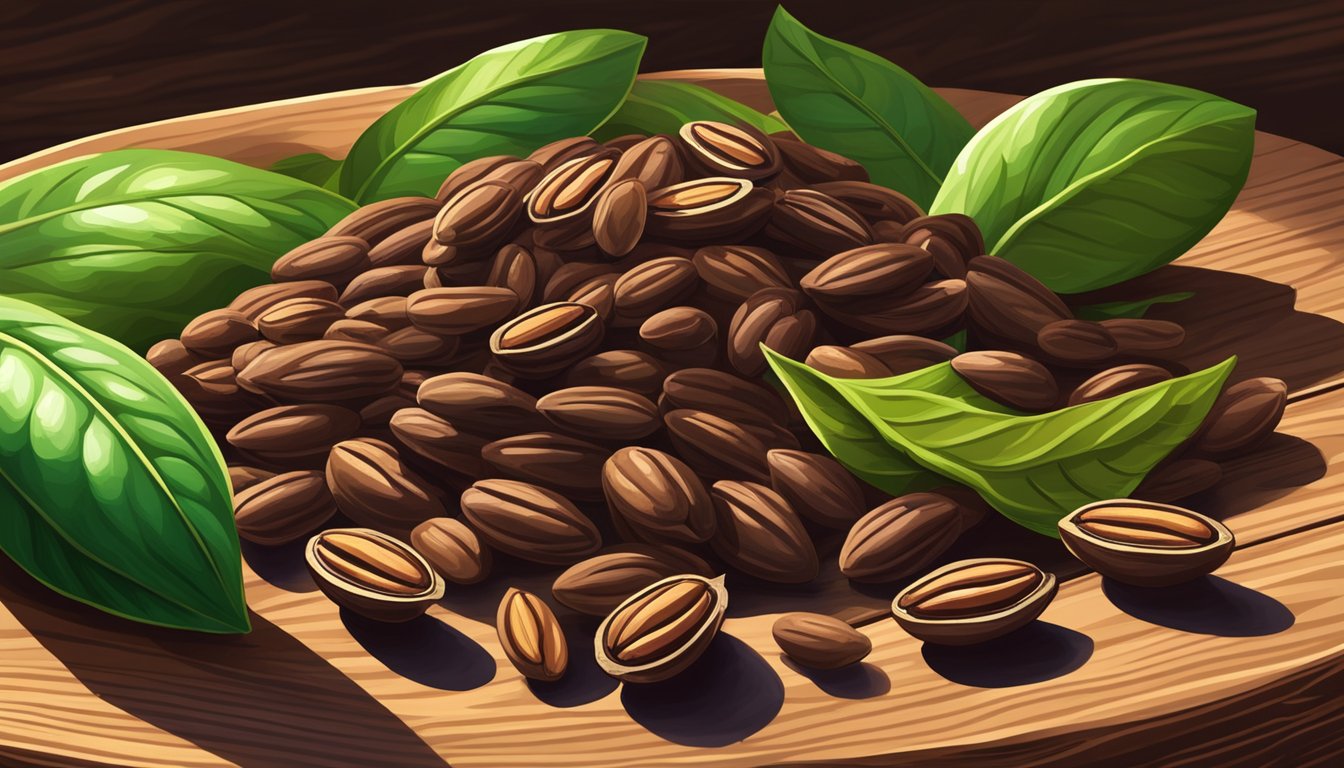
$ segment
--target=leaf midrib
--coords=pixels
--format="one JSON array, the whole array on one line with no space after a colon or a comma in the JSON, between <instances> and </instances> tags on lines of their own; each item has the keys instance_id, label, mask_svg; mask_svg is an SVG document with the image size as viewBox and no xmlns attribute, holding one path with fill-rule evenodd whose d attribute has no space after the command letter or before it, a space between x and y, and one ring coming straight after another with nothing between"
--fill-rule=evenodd
<instances>
[{"instance_id":1,"label":"leaf midrib","mask_svg":"<svg viewBox=\"0 0 1344 768\"><path fill-rule=\"evenodd\" d=\"M265 201L269 199L263 197L229 194L202 192L182 192L153 196L128 196L102 202L70 205L43 213L22 218L6 224L0 224L0 237L32 225L71 214L116 205L141 204L159 202L181 213L187 213L186 209L166 202L195 197L220 197L243 202L253 199ZM348 202L345 198L325 190L321 191L337 200ZM221 234L231 237L237 237L217 227ZM198 215L188 213L193 218L203 221ZM249 208L255 211L256 207L249 204Z\"/></svg>"},{"instance_id":2,"label":"leaf midrib","mask_svg":"<svg viewBox=\"0 0 1344 768\"><path fill-rule=\"evenodd\" d=\"M1166 133L1140 145L1123 157L1104 167L1074 180L1062 189L1017 219L999 239L992 250L996 253L1002 254L1016 236L1039 216L1049 210L1063 205L1096 179L1112 176L1133 165L1149 148L1165 142L1182 138L1195 131L1245 118L1245 115L1229 115L1216 120L1205 121L1174 133ZM1211 102L1201 102L1191 107L1192 109Z\"/></svg>"},{"instance_id":3,"label":"leaf midrib","mask_svg":"<svg viewBox=\"0 0 1344 768\"><path fill-rule=\"evenodd\" d=\"M785 45L810 62L827 80L831 82L853 107L867 116L893 140L928 178L936 188L942 183L942 177L935 173L911 147L901 134L884 119L867 106L857 95L832 75L829 70L817 58L793 44L785 35L781 34L777 36ZM794 121L789 119L789 124L794 126Z\"/></svg>"},{"instance_id":4,"label":"leaf midrib","mask_svg":"<svg viewBox=\"0 0 1344 768\"><path fill-rule=\"evenodd\" d=\"M0 331L0 342L5 342L27 353L48 371L50 375L64 383L78 394L105 422L125 445L129 447L140 464L149 474L155 485L167 499L211 567L218 583L229 594L231 589L209 549L204 543L195 527L191 524L161 475L136 442L117 419L84 386L37 348L5 331ZM0 474L29 504L63 540L94 562L157 595L166 601L180 606L191 612L218 623L220 619L202 612L194 606L180 601L162 592L92 554L57 525L45 510L33 501L0 465Z\"/></svg>"},{"instance_id":5,"label":"leaf midrib","mask_svg":"<svg viewBox=\"0 0 1344 768\"><path fill-rule=\"evenodd\" d=\"M482 94L477 98L461 105L437 117L380 159L373 171L355 191L352 199L361 200L372 186L383 181L390 170L412 146L419 143L427 136L439 130L444 123L456 117L469 108L486 104L497 95L544 78L562 74L609 59L626 51L631 47L640 45L642 40L636 38L628 43L615 48L601 56L573 63L564 67L546 70L533 75L512 80ZM463 69L472 63L467 62L452 72L445 74L443 78L461 76ZM432 87L437 83L432 83L425 88ZM512 58L517 58L517 51Z\"/></svg>"}]
</instances>

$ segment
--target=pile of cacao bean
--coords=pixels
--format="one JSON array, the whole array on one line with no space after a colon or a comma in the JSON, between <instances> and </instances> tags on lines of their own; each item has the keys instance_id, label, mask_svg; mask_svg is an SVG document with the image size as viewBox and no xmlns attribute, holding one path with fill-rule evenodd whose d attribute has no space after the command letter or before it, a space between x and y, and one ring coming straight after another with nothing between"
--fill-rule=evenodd
<instances>
[{"instance_id":1,"label":"pile of cacao bean","mask_svg":"<svg viewBox=\"0 0 1344 768\"><path fill-rule=\"evenodd\" d=\"M884 377L946 361L983 395L1024 412L1041 412L1117 395L1173 376L1150 356L1181 344L1184 330L1175 323L1143 319L1079 320L1063 300L1010 262L988 254L974 222L960 215L929 216L898 192L872 184L861 165L793 138L720 123L696 122L672 136L626 136L602 144L583 137L554 142L523 158L490 156L453 171L434 198L404 197L365 205L320 237L276 258L270 284L247 290L223 309L205 313L147 355L213 429L229 463L239 535L262 546L298 541L344 518L412 545L446 580L465 585L486 578L494 553L569 569L558 576L553 597L579 612L604 616L635 590L673 574L733 572L780 583L805 583L819 574L818 540L845 535L839 569L855 580L892 582L925 571L979 516L980 503L967 489L885 498L830 459L787 399L764 382L763 345L837 377ZM1274 430L1286 400L1282 381L1255 378L1227 389L1196 438L1152 474L1135 496L1168 503L1205 489L1220 480L1219 460L1251 449ZM605 579L615 561L644 578ZM970 353L941 341L963 331Z\"/></svg>"}]
</instances>

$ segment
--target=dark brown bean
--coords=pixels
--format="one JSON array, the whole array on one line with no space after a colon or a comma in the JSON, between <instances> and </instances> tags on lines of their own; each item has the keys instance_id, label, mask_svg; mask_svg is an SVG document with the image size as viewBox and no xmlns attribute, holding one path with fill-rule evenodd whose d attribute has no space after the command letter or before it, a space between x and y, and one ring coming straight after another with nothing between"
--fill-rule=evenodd
<instances>
[{"instance_id":1,"label":"dark brown bean","mask_svg":"<svg viewBox=\"0 0 1344 768\"><path fill-rule=\"evenodd\" d=\"M839 378L854 378L859 379L890 377L893 373L877 358L867 353L842 346L830 345L815 346L807 355L805 364L823 373Z\"/></svg>"},{"instance_id":2,"label":"dark brown bean","mask_svg":"<svg viewBox=\"0 0 1344 768\"><path fill-rule=\"evenodd\" d=\"M492 263L485 285L509 289L517 298L517 307L521 310L532 306L538 297L540 287L537 262L532 253L521 245L509 244L502 247L497 253Z\"/></svg>"},{"instance_id":3,"label":"dark brown bean","mask_svg":"<svg viewBox=\"0 0 1344 768\"><path fill-rule=\"evenodd\" d=\"M1217 458L1232 456L1249 452L1269 438L1281 420L1287 403L1287 387L1283 380L1270 377L1259 377L1239 382L1227 387L1214 404L1205 420L1205 424L1195 438L1193 448L1201 454Z\"/></svg>"},{"instance_id":4,"label":"dark brown bean","mask_svg":"<svg viewBox=\"0 0 1344 768\"><path fill-rule=\"evenodd\" d=\"M659 357L680 365L711 365L718 354L718 327L713 318L703 310L690 307L673 307L659 312L644 321L639 330L639 336Z\"/></svg>"},{"instance_id":5,"label":"dark brown bean","mask_svg":"<svg viewBox=\"0 0 1344 768\"><path fill-rule=\"evenodd\" d=\"M250 391L296 402L337 402L348 399L380 395L394 388L400 381L403 369L399 362L385 351L368 344L323 339L311 341L265 350L236 375L238 384Z\"/></svg>"},{"instance_id":6,"label":"dark brown bean","mask_svg":"<svg viewBox=\"0 0 1344 768\"><path fill-rule=\"evenodd\" d=\"M263 480L273 477L278 473L250 466L229 464L228 473L231 487L235 496L245 489Z\"/></svg>"},{"instance_id":7,"label":"dark brown bean","mask_svg":"<svg viewBox=\"0 0 1344 768\"><path fill-rule=\"evenodd\" d=\"M552 489L570 498L584 500L601 499L601 468L611 451L593 443L553 432L535 432L503 438L482 446L481 457L490 467L508 477Z\"/></svg>"},{"instance_id":8,"label":"dark brown bean","mask_svg":"<svg viewBox=\"0 0 1344 768\"><path fill-rule=\"evenodd\" d=\"M409 538L411 544L443 578L454 583L466 585L478 583L488 577L492 563L491 552L472 529L457 519L443 517L429 519L416 526L411 532Z\"/></svg>"},{"instance_id":9,"label":"dark brown bean","mask_svg":"<svg viewBox=\"0 0 1344 768\"><path fill-rule=\"evenodd\" d=\"M1046 325L1038 332L1037 343L1042 351L1059 362L1067 364L1092 364L1108 360L1119 351L1119 343L1105 326L1099 323L1085 320L1061 320Z\"/></svg>"},{"instance_id":10,"label":"dark brown bean","mask_svg":"<svg viewBox=\"0 0 1344 768\"><path fill-rule=\"evenodd\" d=\"M229 427L241 417L275 403L263 394L242 388L236 372L227 360L214 360L197 364L170 380L204 421Z\"/></svg>"},{"instance_id":11,"label":"dark brown bean","mask_svg":"<svg viewBox=\"0 0 1344 768\"><path fill-rule=\"evenodd\" d=\"M460 504L463 516L477 534L495 549L528 561L554 565L569 565L597 552L601 545L601 535L591 521L566 498L553 491L523 482L501 479L485 479L475 483L462 494Z\"/></svg>"},{"instance_id":12,"label":"dark brown bean","mask_svg":"<svg viewBox=\"0 0 1344 768\"><path fill-rule=\"evenodd\" d=\"M386 297L405 297L422 288L427 270L423 265L407 264L376 267L367 271L351 280L339 298L339 303L345 307L351 307L372 299Z\"/></svg>"},{"instance_id":13,"label":"dark brown bean","mask_svg":"<svg viewBox=\"0 0 1344 768\"><path fill-rule=\"evenodd\" d=\"M724 480L712 485L711 494L717 515L717 531L711 543L715 553L729 564L749 575L772 582L796 584L810 581L818 577L819 560L813 543L797 515L780 495L768 487L759 483Z\"/></svg>"},{"instance_id":14,"label":"dark brown bean","mask_svg":"<svg viewBox=\"0 0 1344 768\"><path fill-rule=\"evenodd\" d=\"M903 225L925 214L914 201L894 190L861 180L842 180L819 183L815 185L815 189L847 205L871 222L896 222ZM903 238L897 242L905 242Z\"/></svg>"},{"instance_id":15,"label":"dark brown bean","mask_svg":"<svg viewBox=\"0 0 1344 768\"><path fill-rule=\"evenodd\" d=\"M326 467L326 480L340 511L361 525L391 533L405 533L424 520L444 516L446 511L438 494L424 478L403 463L396 449L384 441L368 438L342 441L333 446Z\"/></svg>"},{"instance_id":16,"label":"dark brown bean","mask_svg":"<svg viewBox=\"0 0 1344 768\"><path fill-rule=\"evenodd\" d=\"M165 378L173 379L192 367L208 360L204 355L190 351L179 339L165 339L153 345L146 353L146 358L154 368L160 372Z\"/></svg>"},{"instance_id":17,"label":"dark brown bean","mask_svg":"<svg viewBox=\"0 0 1344 768\"><path fill-rule=\"evenodd\" d=\"M748 246L731 245L727 246L707 246L696 251L693 260L697 273L707 286L711 295L728 300L743 301L757 291L766 288L790 288L793 283L779 259L766 249Z\"/></svg>"},{"instance_id":18,"label":"dark brown bean","mask_svg":"<svg viewBox=\"0 0 1344 768\"><path fill-rule=\"evenodd\" d=\"M788 410L781 398L765 387L730 373L706 368L687 368L669 374L663 382L662 387L669 410L684 409L704 411L734 422L758 424L786 424L789 419Z\"/></svg>"},{"instance_id":19,"label":"dark brown bean","mask_svg":"<svg viewBox=\"0 0 1344 768\"><path fill-rule=\"evenodd\" d=\"M719 479L744 478L763 483L769 483L769 473L766 461L767 444L740 425L710 413L679 408L665 414L664 419L671 440L679 455L698 473L707 478Z\"/></svg>"},{"instance_id":20,"label":"dark brown bean","mask_svg":"<svg viewBox=\"0 0 1344 768\"><path fill-rule=\"evenodd\" d=\"M750 296L736 311L729 326L727 341L727 359L740 374L751 377L760 376L768 365L760 348L762 344L779 354L794 359L802 359L814 344L816 333L816 318L811 311L804 308L801 294L791 289L763 289Z\"/></svg>"},{"instance_id":21,"label":"dark brown bean","mask_svg":"<svg viewBox=\"0 0 1344 768\"><path fill-rule=\"evenodd\" d=\"M928 251L916 246L881 243L842 252L824 261L802 278L798 285L815 300L838 303L849 312L862 311L862 307L890 303L893 298L907 294L923 283L933 269L933 258Z\"/></svg>"},{"instance_id":22,"label":"dark brown bean","mask_svg":"<svg viewBox=\"0 0 1344 768\"><path fill-rule=\"evenodd\" d=\"M834 302L826 302L819 305L823 312L850 327L870 333L889 334L940 335L950 332L961 320L968 306L967 283L958 279L946 279L924 284L898 300L867 311L855 311Z\"/></svg>"},{"instance_id":23,"label":"dark brown bean","mask_svg":"<svg viewBox=\"0 0 1344 768\"><path fill-rule=\"evenodd\" d=\"M459 348L459 339L454 336L446 336L425 331L415 327L409 327L388 332L375 342L376 346L386 351L402 363L437 364L447 363Z\"/></svg>"},{"instance_id":24,"label":"dark brown bean","mask_svg":"<svg viewBox=\"0 0 1344 768\"><path fill-rule=\"evenodd\" d=\"M255 326L266 339L280 345L320 339L331 324L343 318L346 310L337 302L310 298L295 298L277 303L259 315Z\"/></svg>"},{"instance_id":25,"label":"dark brown bean","mask_svg":"<svg viewBox=\"0 0 1344 768\"><path fill-rule=\"evenodd\" d=\"M874 338L849 345L853 351L867 354L877 358L894 376L907 373L950 360L958 354L957 350L946 343L913 335L896 334Z\"/></svg>"},{"instance_id":26,"label":"dark brown bean","mask_svg":"<svg viewBox=\"0 0 1344 768\"><path fill-rule=\"evenodd\" d=\"M1170 372L1158 366L1146 364L1128 364L1114 367L1101 371L1077 386L1071 394L1067 405L1071 406L1105 399L1165 381L1171 378Z\"/></svg>"},{"instance_id":27,"label":"dark brown bean","mask_svg":"<svg viewBox=\"0 0 1344 768\"><path fill-rule=\"evenodd\" d=\"M480 451L488 441L484 438L463 432L450 422L422 408L406 407L397 410L390 415L388 425L395 440L410 452L405 456L409 459L419 458L438 468L445 469L467 478L475 478L484 474L484 464L480 457Z\"/></svg>"},{"instance_id":28,"label":"dark brown bean","mask_svg":"<svg viewBox=\"0 0 1344 768\"><path fill-rule=\"evenodd\" d=\"M258 331L251 321L239 311L228 309L221 309L205 312L187 324L181 335L181 344L194 353L206 359L228 357L237 346L258 340Z\"/></svg>"},{"instance_id":29,"label":"dark brown bean","mask_svg":"<svg viewBox=\"0 0 1344 768\"><path fill-rule=\"evenodd\" d=\"M322 471L295 471L260 479L234 495L234 520L239 536L251 542L268 546L277 546L298 540L328 521L336 513L336 505Z\"/></svg>"},{"instance_id":30,"label":"dark brown bean","mask_svg":"<svg viewBox=\"0 0 1344 768\"><path fill-rule=\"evenodd\" d=\"M969 262L985 253L985 246L982 235L972 218L961 214L940 214L920 217L907 222L902 238L903 242L921 247L932 254L936 270L945 277L961 279L966 276Z\"/></svg>"},{"instance_id":31,"label":"dark brown bean","mask_svg":"<svg viewBox=\"0 0 1344 768\"><path fill-rule=\"evenodd\" d=\"M435 219L433 234L434 240L443 245L458 249L459 253L478 253L497 246L508 234L523 211L523 199L517 188L510 184L498 181L482 181L464 188L447 201Z\"/></svg>"},{"instance_id":32,"label":"dark brown bean","mask_svg":"<svg viewBox=\"0 0 1344 768\"><path fill-rule=\"evenodd\" d=\"M328 404L304 404L273 407L248 416L230 429L226 437L229 444L271 463L286 464L324 457L332 445L355 436L360 426L360 418L356 413L345 407Z\"/></svg>"},{"instance_id":33,"label":"dark brown bean","mask_svg":"<svg viewBox=\"0 0 1344 768\"><path fill-rule=\"evenodd\" d=\"M967 515L954 500L937 493L912 493L891 500L865 514L853 525L840 552L839 561L841 573L851 579L862 582L893 582L921 572L948 549L976 518Z\"/></svg>"},{"instance_id":34,"label":"dark brown bean","mask_svg":"<svg viewBox=\"0 0 1344 768\"><path fill-rule=\"evenodd\" d=\"M865 219L846 204L814 189L794 189L784 192L776 201L765 231L767 236L816 255L827 256L874 243L873 232Z\"/></svg>"},{"instance_id":35,"label":"dark brown bean","mask_svg":"<svg viewBox=\"0 0 1344 768\"><path fill-rule=\"evenodd\" d=\"M393 330L410 326L407 297L390 296L367 300L347 309L344 314L347 319L360 320L377 324L389 330Z\"/></svg>"},{"instance_id":36,"label":"dark brown bean","mask_svg":"<svg viewBox=\"0 0 1344 768\"><path fill-rule=\"evenodd\" d=\"M636 325L661 310L676 304L690 295L695 289L699 281L694 265L690 260L678 257L664 257L654 259L634 267L619 277L614 285L614 303L615 319L618 324Z\"/></svg>"},{"instance_id":37,"label":"dark brown bean","mask_svg":"<svg viewBox=\"0 0 1344 768\"><path fill-rule=\"evenodd\" d=\"M1054 407L1059 397L1058 386L1054 377L1047 368L1036 361L1016 353L997 351L976 351L961 354L951 361L952 368L959 374L979 393L992 400L1022 411L1037 412L1049 410Z\"/></svg>"},{"instance_id":38,"label":"dark brown bean","mask_svg":"<svg viewBox=\"0 0 1344 768\"><path fill-rule=\"evenodd\" d=\"M535 410L536 398L508 384L481 374L458 371L434 376L425 380L419 387L417 399L421 407L450 422L456 427L487 436L501 436L540 428L546 423Z\"/></svg>"},{"instance_id":39,"label":"dark brown bean","mask_svg":"<svg viewBox=\"0 0 1344 768\"><path fill-rule=\"evenodd\" d=\"M470 333L496 324L514 314L518 307L518 296L511 289L487 286L422 289L407 297L407 316L414 326L424 331L445 336Z\"/></svg>"},{"instance_id":40,"label":"dark brown bean","mask_svg":"<svg viewBox=\"0 0 1344 768\"><path fill-rule=\"evenodd\" d=\"M771 138L779 152L784 168L805 184L820 186L824 184L866 183L870 177L862 165L841 155L795 140L776 136ZM820 190L829 194L833 194L825 189Z\"/></svg>"},{"instance_id":41,"label":"dark brown bean","mask_svg":"<svg viewBox=\"0 0 1344 768\"><path fill-rule=\"evenodd\" d=\"M863 492L853 475L835 460L818 454L792 449L772 449L766 454L771 486L803 517L828 528L847 529L866 511Z\"/></svg>"},{"instance_id":42,"label":"dark brown bean","mask_svg":"<svg viewBox=\"0 0 1344 768\"><path fill-rule=\"evenodd\" d=\"M537 410L557 428L578 436L600 441L630 441L645 437L662 427L662 419L654 403L643 396L618 388L598 386L582 386L555 390L541 397L536 404Z\"/></svg>"},{"instance_id":43,"label":"dark brown bean","mask_svg":"<svg viewBox=\"0 0 1344 768\"><path fill-rule=\"evenodd\" d=\"M620 449L607 459L602 469L601 480L605 497L612 512L630 530L639 537L653 542L668 541L699 543L708 540L715 532L715 514L708 492L700 480L685 463L671 455L656 449L632 446Z\"/></svg>"},{"instance_id":44,"label":"dark brown bean","mask_svg":"<svg viewBox=\"0 0 1344 768\"><path fill-rule=\"evenodd\" d=\"M610 257L620 257L629 253L638 243L643 233L647 214L647 196L645 186L635 178L612 183L599 194L593 209L593 236L598 247Z\"/></svg>"},{"instance_id":45,"label":"dark brown bean","mask_svg":"<svg viewBox=\"0 0 1344 768\"><path fill-rule=\"evenodd\" d=\"M1126 355L1152 353L1172 349L1181 345L1185 337L1184 329L1178 323L1156 320L1123 318L1101 321L1101 325L1114 337L1121 353Z\"/></svg>"},{"instance_id":46,"label":"dark brown bean","mask_svg":"<svg viewBox=\"0 0 1344 768\"><path fill-rule=\"evenodd\" d=\"M612 173L612 179L616 181L632 179L640 182L649 192L683 181L685 174L683 162L675 143L667 136L644 137L623 151Z\"/></svg>"},{"instance_id":47,"label":"dark brown bean","mask_svg":"<svg viewBox=\"0 0 1344 768\"><path fill-rule=\"evenodd\" d=\"M334 301L338 298L338 291L331 283L317 280L299 281L258 286L247 290L240 294L229 304L228 308L238 311L250 322L254 322L260 314L281 301L296 298L311 298Z\"/></svg>"},{"instance_id":48,"label":"dark brown bean","mask_svg":"<svg viewBox=\"0 0 1344 768\"><path fill-rule=\"evenodd\" d=\"M418 265L423 266L421 255L426 245L431 241L434 223L433 217L410 224L392 233L368 251L368 261L372 268L392 266Z\"/></svg>"},{"instance_id":49,"label":"dark brown bean","mask_svg":"<svg viewBox=\"0 0 1344 768\"><path fill-rule=\"evenodd\" d=\"M392 198L365 205L348 215L336 224L327 232L327 236L352 236L360 238L371 246L375 246L390 235L418 222L434 218L441 208L441 203L431 198L413 197Z\"/></svg>"},{"instance_id":50,"label":"dark brown bean","mask_svg":"<svg viewBox=\"0 0 1344 768\"><path fill-rule=\"evenodd\" d=\"M545 145L531 153L527 159L541 165L545 172L549 173L565 163L578 158L598 153L603 150L603 146L589 137L575 137L558 140Z\"/></svg>"},{"instance_id":51,"label":"dark brown bean","mask_svg":"<svg viewBox=\"0 0 1344 768\"><path fill-rule=\"evenodd\" d=\"M277 283L304 280L321 280L331 283L339 289L345 286L350 280L370 267L368 242L358 237L342 236L326 236L301 244L277 259L271 269L271 276Z\"/></svg>"},{"instance_id":52,"label":"dark brown bean","mask_svg":"<svg viewBox=\"0 0 1344 768\"><path fill-rule=\"evenodd\" d=\"M566 372L565 386L604 386L620 388L652 398L661 392L666 372L662 363L646 353L632 350L611 350L593 355L577 362Z\"/></svg>"}]
</instances>

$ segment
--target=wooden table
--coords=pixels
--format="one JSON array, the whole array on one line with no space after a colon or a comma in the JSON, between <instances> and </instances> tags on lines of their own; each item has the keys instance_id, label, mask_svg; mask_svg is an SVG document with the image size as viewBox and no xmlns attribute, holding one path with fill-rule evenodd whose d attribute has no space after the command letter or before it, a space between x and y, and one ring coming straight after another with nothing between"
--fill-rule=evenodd
<instances>
[{"instance_id":1,"label":"wooden table","mask_svg":"<svg viewBox=\"0 0 1344 768\"><path fill-rule=\"evenodd\" d=\"M1025 554L1066 579L1040 623L987 647L957 650L923 647L886 618L890 589L855 590L831 568L809 588L735 590L723 637L685 675L663 684L619 687L586 656L594 623L564 615L575 658L570 676L554 685L528 684L508 665L491 626L497 601L509 582L545 591L549 574L538 573L457 590L417 623L387 628L344 614L313 590L295 548L244 551L254 632L241 638L197 635L132 625L53 596L9 563L0 565L0 763L51 766L434 766L628 766L773 764L918 765L1311 765L1335 763L1344 749L1344 393L1344 159L1289 139L1259 133L1250 181L1225 220L1188 255L1127 289L1134 295L1192 289L1196 297L1153 313L1187 324L1189 341L1173 355L1196 366L1236 352L1242 361L1234 376L1275 375L1290 383L1291 401L1279 433L1258 453L1232 462L1224 485L1191 503L1229 523L1239 548L1217 575L1189 586L1149 592L1105 582L1066 557L1058 543L993 520L959 546L959 554ZM203 115L99 136L0 167L0 178L68 156L120 146L157 146L206 151L261 165L302 150L342 154L360 128L412 90L412 86L358 91ZM873 655L851 670L818 675L782 659L768 634L776 613L800 606L829 611L855 622L874 641ZM704 83L759 107L768 107L758 71L730 70L657 74ZM949 89L942 92L978 126L1015 101L1012 96Z\"/></svg>"}]
</instances>

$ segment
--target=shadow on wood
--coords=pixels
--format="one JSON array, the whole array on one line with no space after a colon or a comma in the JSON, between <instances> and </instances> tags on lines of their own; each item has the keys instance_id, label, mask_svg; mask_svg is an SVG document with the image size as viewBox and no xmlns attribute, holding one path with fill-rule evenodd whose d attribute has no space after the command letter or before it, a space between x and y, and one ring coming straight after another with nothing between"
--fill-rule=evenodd
<instances>
[{"instance_id":1,"label":"shadow on wood","mask_svg":"<svg viewBox=\"0 0 1344 768\"><path fill-rule=\"evenodd\" d=\"M784 687L777 674L759 654L737 638L721 632L697 662L674 678L659 683L625 684L620 698L630 717L659 737L682 745L704 747L718 747L741 741L768 725L783 707Z\"/></svg>"},{"instance_id":2,"label":"shadow on wood","mask_svg":"<svg viewBox=\"0 0 1344 768\"><path fill-rule=\"evenodd\" d=\"M569 659L567 671L561 679L552 682L528 681L527 685L537 699L553 707L564 708L579 706L605 697L617 688L618 682L600 669L594 654L594 637L598 622L596 618L581 615L560 607L556 612L568 645Z\"/></svg>"},{"instance_id":3,"label":"shadow on wood","mask_svg":"<svg viewBox=\"0 0 1344 768\"><path fill-rule=\"evenodd\" d=\"M1103 579L1103 593L1117 608L1138 619L1184 632L1231 637L1251 637L1275 634L1286 630L1294 624L1295 618L1291 610L1274 598L1217 576L1209 575L1185 584L1159 588L1144 588L1123 584L1110 579Z\"/></svg>"},{"instance_id":4,"label":"shadow on wood","mask_svg":"<svg viewBox=\"0 0 1344 768\"><path fill-rule=\"evenodd\" d=\"M1146 314L1148 318L1178 322L1186 329L1186 341L1180 346L1157 355L1151 361L1179 373L1209 367L1235 354L1239 362L1232 376L1233 381L1258 376L1273 376L1286 380L1290 393L1318 383L1341 380L1343 371L1339 351L1344 348L1344 324L1325 316L1295 310L1295 290L1288 286L1237 273L1182 266L1168 266L1109 289L1069 298L1073 305L1118 301L1131 301L1180 292L1191 292L1195 295L1178 303L1156 305Z\"/></svg>"},{"instance_id":5,"label":"shadow on wood","mask_svg":"<svg viewBox=\"0 0 1344 768\"><path fill-rule=\"evenodd\" d=\"M0 599L19 622L95 695L134 716L240 766L347 766L353 754L376 755L378 763L401 766L443 766L443 761L410 728L346 676L293 637L255 613L251 615L253 632L242 636L203 635L146 626L115 618L53 594L6 560L0 564Z\"/></svg>"},{"instance_id":6,"label":"shadow on wood","mask_svg":"<svg viewBox=\"0 0 1344 768\"><path fill-rule=\"evenodd\" d=\"M1275 433L1254 452L1223 462L1224 479L1216 488L1181 503L1222 520L1228 520L1238 514L1263 507L1299 488L1315 481L1327 473L1327 461L1316 446L1307 440L1281 433Z\"/></svg>"},{"instance_id":7,"label":"shadow on wood","mask_svg":"<svg viewBox=\"0 0 1344 768\"><path fill-rule=\"evenodd\" d=\"M829 670L813 669L797 663L781 654L782 663L789 668L812 682L821 690L832 697L848 699L863 699L881 696L889 692L891 687L891 680L880 667L866 662L855 663L839 669Z\"/></svg>"},{"instance_id":8,"label":"shadow on wood","mask_svg":"<svg viewBox=\"0 0 1344 768\"><path fill-rule=\"evenodd\" d=\"M489 683L495 677L496 665L491 655L478 644L440 619L425 614L404 624L373 621L342 608L340 612L341 621L354 639L371 655L393 672L423 685L443 690L458 691L473 690Z\"/></svg>"},{"instance_id":9,"label":"shadow on wood","mask_svg":"<svg viewBox=\"0 0 1344 768\"><path fill-rule=\"evenodd\" d=\"M306 566L304 551L308 539L304 538L281 546L264 546L246 541L241 541L242 557L250 568L261 578L277 588L292 592L314 592L318 590Z\"/></svg>"},{"instance_id":10,"label":"shadow on wood","mask_svg":"<svg viewBox=\"0 0 1344 768\"><path fill-rule=\"evenodd\" d=\"M1038 620L1001 638L977 645L963 647L943 646L926 643L922 646L922 656L933 671L950 681L962 685L985 688L1002 688L1033 684L1065 675L1082 667L1092 655L1094 644L1091 638L1079 632L1051 623Z\"/></svg>"}]
</instances>

